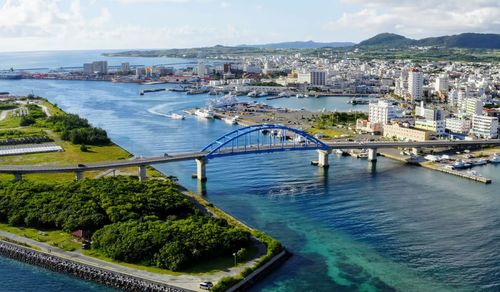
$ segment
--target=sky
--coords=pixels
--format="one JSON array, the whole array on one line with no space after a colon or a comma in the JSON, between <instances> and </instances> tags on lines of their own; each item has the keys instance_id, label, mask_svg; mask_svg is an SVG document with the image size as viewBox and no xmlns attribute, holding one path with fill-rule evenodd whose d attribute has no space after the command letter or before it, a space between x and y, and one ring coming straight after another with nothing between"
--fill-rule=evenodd
<instances>
[{"instance_id":1,"label":"sky","mask_svg":"<svg viewBox=\"0 0 500 292\"><path fill-rule=\"evenodd\" d=\"M311 40L325 42L341 41L358 42L382 32L398 33L411 38L419 38L468 32L479 32L500 33L500 0L306 0L97 0L0 0L0 51L76 50L81 49L133 49L156 48L180 48L224 45L255 44L288 41L304 41Z\"/></svg>"}]
</instances>

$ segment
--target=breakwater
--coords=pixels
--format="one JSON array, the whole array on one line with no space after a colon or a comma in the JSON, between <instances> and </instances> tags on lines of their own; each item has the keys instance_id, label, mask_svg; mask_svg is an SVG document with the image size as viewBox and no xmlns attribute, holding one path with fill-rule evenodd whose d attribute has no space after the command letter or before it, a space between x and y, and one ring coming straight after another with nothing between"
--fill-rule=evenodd
<instances>
[{"instance_id":1,"label":"breakwater","mask_svg":"<svg viewBox=\"0 0 500 292\"><path fill-rule=\"evenodd\" d=\"M66 259L15 244L0 240L0 255L44 268L57 272L64 273L83 279L126 291L140 291L157 292L161 291L172 292L181 292L186 290L160 283L138 278L130 275L107 270Z\"/></svg>"}]
</instances>

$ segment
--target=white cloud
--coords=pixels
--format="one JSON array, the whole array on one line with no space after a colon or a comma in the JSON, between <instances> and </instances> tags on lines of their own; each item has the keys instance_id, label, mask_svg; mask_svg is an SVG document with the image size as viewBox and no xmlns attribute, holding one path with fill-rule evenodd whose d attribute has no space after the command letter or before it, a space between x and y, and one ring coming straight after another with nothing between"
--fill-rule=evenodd
<instances>
[{"instance_id":1,"label":"white cloud","mask_svg":"<svg viewBox=\"0 0 500 292\"><path fill-rule=\"evenodd\" d=\"M346 12L340 17L327 23L326 28L333 31L353 30L366 37L383 32L393 32L416 38L465 32L500 32L500 1L484 0L455 1L449 0L424 0L420 1L408 0L344 0L343 3L357 5L359 9L353 12Z\"/></svg>"}]
</instances>

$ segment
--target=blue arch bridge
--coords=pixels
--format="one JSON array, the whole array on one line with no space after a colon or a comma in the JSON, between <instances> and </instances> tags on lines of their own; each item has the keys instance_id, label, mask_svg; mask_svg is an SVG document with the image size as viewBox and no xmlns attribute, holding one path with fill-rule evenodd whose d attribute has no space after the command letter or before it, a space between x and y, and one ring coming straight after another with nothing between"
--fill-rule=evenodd
<instances>
[{"instance_id":1,"label":"blue arch bridge","mask_svg":"<svg viewBox=\"0 0 500 292\"><path fill-rule=\"evenodd\" d=\"M84 164L60 166L56 165L0 165L0 173L13 174L16 180L22 179L22 174L39 173L75 172L76 179L82 179L85 171L113 169L131 167L138 167L138 175L141 180L146 179L146 167L150 165L189 160L195 160L197 165L196 178L201 181L206 181L206 165L209 160L221 157L238 155L294 151L307 151L316 150L318 154L318 159L316 163L319 167L329 167L328 157L332 150L339 149L368 149L368 161L376 161L378 148L393 148L402 147L413 148L417 153L420 148L449 147L500 146L500 139L459 141L436 140L419 142L395 141L349 142L334 142L326 143L301 130L282 125L270 124L259 124L236 129L220 137L199 151L180 153L150 157L143 157L126 160L108 161L90 164Z\"/></svg>"}]
</instances>

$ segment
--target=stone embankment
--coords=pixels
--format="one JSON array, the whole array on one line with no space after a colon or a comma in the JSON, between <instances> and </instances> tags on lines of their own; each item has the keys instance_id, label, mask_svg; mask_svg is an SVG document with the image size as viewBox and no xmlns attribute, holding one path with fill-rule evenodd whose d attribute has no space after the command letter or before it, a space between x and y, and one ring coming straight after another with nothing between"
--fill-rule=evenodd
<instances>
[{"instance_id":1,"label":"stone embankment","mask_svg":"<svg viewBox=\"0 0 500 292\"><path fill-rule=\"evenodd\" d=\"M15 244L0 240L0 255L51 270L57 272L68 274L76 277L126 291L140 291L155 292L160 291L175 292L186 291L181 289L163 284L151 281L116 272L106 270L96 267L72 261L56 256L47 253L41 252Z\"/></svg>"}]
</instances>

